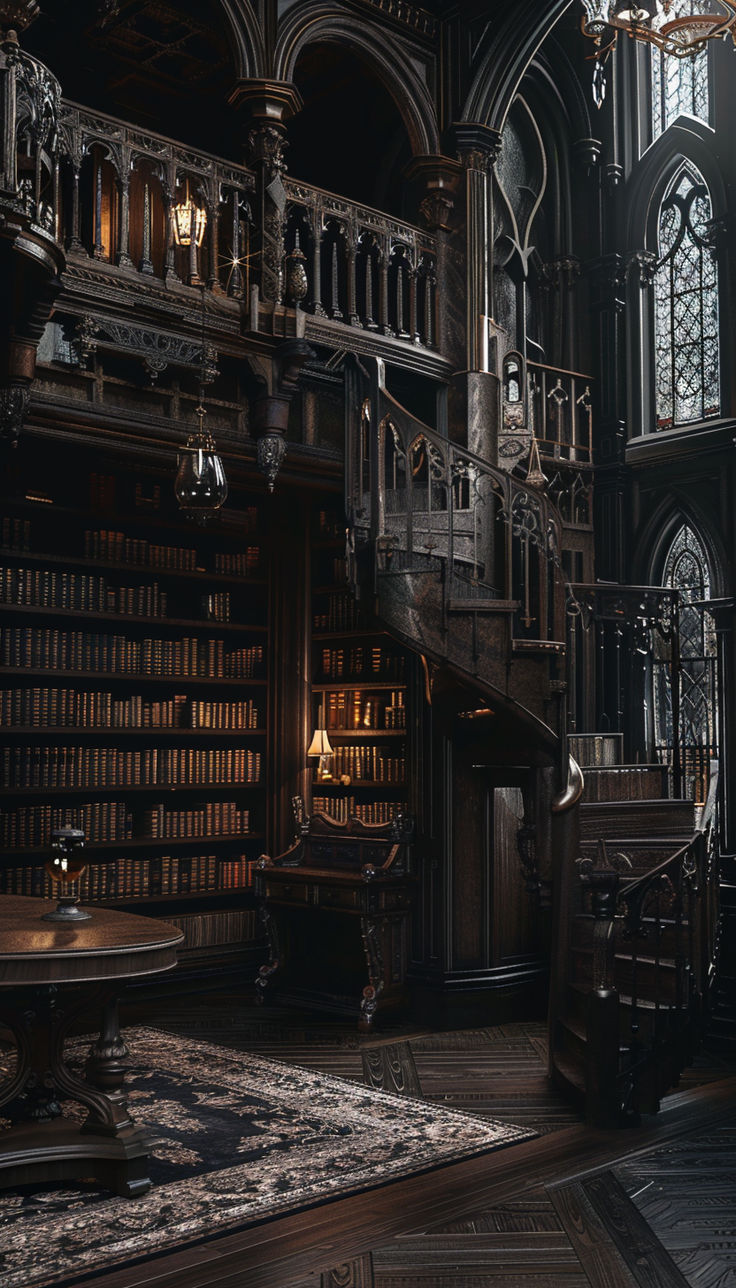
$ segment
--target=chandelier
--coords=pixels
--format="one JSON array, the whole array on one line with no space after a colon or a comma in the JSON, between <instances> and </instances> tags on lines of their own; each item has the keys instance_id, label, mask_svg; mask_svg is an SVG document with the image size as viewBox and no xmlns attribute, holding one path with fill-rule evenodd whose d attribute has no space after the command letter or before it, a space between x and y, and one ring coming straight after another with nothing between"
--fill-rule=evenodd
<instances>
[{"instance_id":1,"label":"chandelier","mask_svg":"<svg viewBox=\"0 0 736 1288\"><path fill-rule=\"evenodd\" d=\"M645 8L630 0L581 0L586 13L582 20L582 32L593 39L598 47L595 59L604 59L615 45L619 32L623 32L632 38L655 46L667 54L679 58L695 55L704 49L707 41L731 35L736 44L736 5L729 0L645 0Z\"/></svg>"}]
</instances>

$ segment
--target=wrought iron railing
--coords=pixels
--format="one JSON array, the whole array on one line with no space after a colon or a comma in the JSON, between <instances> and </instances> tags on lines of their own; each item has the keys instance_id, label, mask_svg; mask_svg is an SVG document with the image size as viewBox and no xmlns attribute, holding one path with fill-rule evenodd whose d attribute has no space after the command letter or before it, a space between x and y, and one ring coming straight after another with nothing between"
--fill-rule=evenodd
<instances>
[{"instance_id":1,"label":"wrought iron railing","mask_svg":"<svg viewBox=\"0 0 736 1288\"><path fill-rule=\"evenodd\" d=\"M564 370L533 362L527 362L527 380L530 423L542 455L561 460L582 463L592 463L592 377L580 373Z\"/></svg>"},{"instance_id":2,"label":"wrought iron railing","mask_svg":"<svg viewBox=\"0 0 736 1288\"><path fill-rule=\"evenodd\" d=\"M568 586L567 615L568 697L568 731L572 736L593 730L598 734L622 734L624 762L651 763L657 759L653 693L655 668L666 686L672 714L670 744L665 762L671 767L671 794L681 796L683 784L679 710L680 697L679 592L662 587L639 587L600 583Z\"/></svg>"}]
</instances>

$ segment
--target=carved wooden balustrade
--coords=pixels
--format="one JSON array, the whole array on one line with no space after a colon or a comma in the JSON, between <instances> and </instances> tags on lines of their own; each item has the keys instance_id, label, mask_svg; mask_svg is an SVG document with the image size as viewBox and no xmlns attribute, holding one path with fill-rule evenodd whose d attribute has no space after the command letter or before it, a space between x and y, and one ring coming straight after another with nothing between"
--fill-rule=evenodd
<instances>
[{"instance_id":1,"label":"carved wooden balustrade","mask_svg":"<svg viewBox=\"0 0 736 1288\"><path fill-rule=\"evenodd\" d=\"M88 257L170 283L205 284L208 289L240 299L246 293L250 268L251 199L256 183L249 170L64 100L60 118L63 220L63 232L69 252L75 257ZM188 197L207 215L202 245L176 246L171 209Z\"/></svg>"},{"instance_id":2,"label":"carved wooden balustrade","mask_svg":"<svg viewBox=\"0 0 736 1288\"><path fill-rule=\"evenodd\" d=\"M18 48L16 33L10 30L0 42L0 347L7 358L0 379L0 438L14 443L20 431L30 396L29 389L35 373L36 350L57 293L64 261L60 238L60 201L57 151L60 86L45 66Z\"/></svg>"},{"instance_id":3,"label":"carved wooden balustrade","mask_svg":"<svg viewBox=\"0 0 736 1288\"><path fill-rule=\"evenodd\" d=\"M632 876L632 859L625 852L612 853L601 841L597 860L585 857L578 864L584 890L578 935L574 936L569 979L574 987L587 988L585 1077L588 1120L600 1126L615 1126L632 1114L657 1111L660 1098L675 1083L692 1058L701 1038L714 983L719 892L716 831L717 767L712 765L707 803L694 836L649 871ZM586 936L583 923L592 924L592 932Z\"/></svg>"},{"instance_id":4,"label":"carved wooden balustrade","mask_svg":"<svg viewBox=\"0 0 736 1288\"><path fill-rule=\"evenodd\" d=\"M59 178L56 152L58 137L57 129L60 103L60 85L45 66L19 48L16 41L7 40L0 50L0 112L3 128L0 138L0 191L15 204L18 213L27 216L35 227L56 239L59 213Z\"/></svg>"},{"instance_id":5,"label":"carved wooden balustrade","mask_svg":"<svg viewBox=\"0 0 736 1288\"><path fill-rule=\"evenodd\" d=\"M166 287L199 286L220 295L251 301L251 289L260 284L260 229L256 226L255 175L248 169L63 100L60 119L60 233L73 260L107 263L145 278L161 279ZM272 303L300 308L315 318L432 350L438 341L434 239L428 234L383 214L287 177L283 215L284 249L282 298ZM207 215L202 244L177 245L172 211L188 198Z\"/></svg>"},{"instance_id":6,"label":"carved wooden balustrade","mask_svg":"<svg viewBox=\"0 0 736 1288\"><path fill-rule=\"evenodd\" d=\"M364 404L361 442L347 457L349 513L358 563L368 549L374 557L374 575L380 613L395 632L432 659L447 660L504 694L534 706L534 715L542 719L550 698L549 663L563 654L564 592L560 571L561 522L555 506L542 489L523 482L428 428L393 399L379 381L379 388ZM515 664L519 683L512 678Z\"/></svg>"},{"instance_id":7,"label":"carved wooden balustrade","mask_svg":"<svg viewBox=\"0 0 736 1288\"><path fill-rule=\"evenodd\" d=\"M436 248L432 235L379 212L290 179L285 182L290 204L287 240L287 298L289 302L289 265L302 261L305 274L302 288L303 307L320 317L431 348L437 345Z\"/></svg>"}]
</instances>

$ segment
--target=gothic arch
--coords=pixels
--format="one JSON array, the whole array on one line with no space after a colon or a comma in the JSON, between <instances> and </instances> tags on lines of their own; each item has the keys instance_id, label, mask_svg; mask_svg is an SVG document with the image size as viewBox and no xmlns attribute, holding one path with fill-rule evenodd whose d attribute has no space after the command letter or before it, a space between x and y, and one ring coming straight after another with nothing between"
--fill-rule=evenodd
<instances>
[{"instance_id":1,"label":"gothic arch","mask_svg":"<svg viewBox=\"0 0 736 1288\"><path fill-rule=\"evenodd\" d=\"M347 46L373 69L392 98L405 124L414 156L440 153L439 135L434 105L428 90L398 42L387 48L385 30L380 31L364 20L359 20L333 4L318 0L307 0L284 19L279 32L273 62L275 79L293 81L296 63L301 51L310 43L326 43Z\"/></svg>"},{"instance_id":2,"label":"gothic arch","mask_svg":"<svg viewBox=\"0 0 736 1288\"><path fill-rule=\"evenodd\" d=\"M508 6L506 14L498 24L494 24L488 44L479 62L472 84L461 113L461 120L482 123L499 132L503 129L508 112L529 65L556 23L575 0L525 0Z\"/></svg>"},{"instance_id":3,"label":"gothic arch","mask_svg":"<svg viewBox=\"0 0 736 1288\"><path fill-rule=\"evenodd\" d=\"M723 570L728 567L726 553L719 535L713 527L704 511L689 498L673 491L659 503L642 529L637 540L633 563L633 581L640 585L659 584L667 555L678 531L686 524L692 528L701 542L707 557L711 583L711 594L716 598L728 593Z\"/></svg>"},{"instance_id":4,"label":"gothic arch","mask_svg":"<svg viewBox=\"0 0 736 1288\"><path fill-rule=\"evenodd\" d=\"M654 248L656 241L656 226L659 207L666 188L683 161L691 161L702 175L711 196L714 218L724 214L727 208L727 199L722 170L713 151L715 136L711 127L693 118L681 117L653 142L644 154L634 172L631 182L628 204L627 246L632 249Z\"/></svg>"},{"instance_id":5,"label":"gothic arch","mask_svg":"<svg viewBox=\"0 0 736 1288\"><path fill-rule=\"evenodd\" d=\"M262 33L257 16L248 0L219 0L233 37L233 53L238 77L242 79L266 77L268 73Z\"/></svg>"}]
</instances>

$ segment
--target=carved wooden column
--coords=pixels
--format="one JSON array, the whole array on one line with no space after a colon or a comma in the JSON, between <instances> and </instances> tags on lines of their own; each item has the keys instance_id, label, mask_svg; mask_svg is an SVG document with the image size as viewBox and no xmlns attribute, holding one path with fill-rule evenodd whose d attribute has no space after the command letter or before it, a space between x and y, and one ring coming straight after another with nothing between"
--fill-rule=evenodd
<instances>
[{"instance_id":1,"label":"carved wooden column","mask_svg":"<svg viewBox=\"0 0 736 1288\"><path fill-rule=\"evenodd\" d=\"M249 159L256 172L256 202L258 233L260 238L260 296L263 301L278 305L283 302L285 247L284 243L286 198L283 176L286 170L285 151L287 144L286 120L301 109L302 103L298 91L292 83L263 80L244 80L238 82L230 97L230 105L243 112L246 124Z\"/></svg>"}]
</instances>

